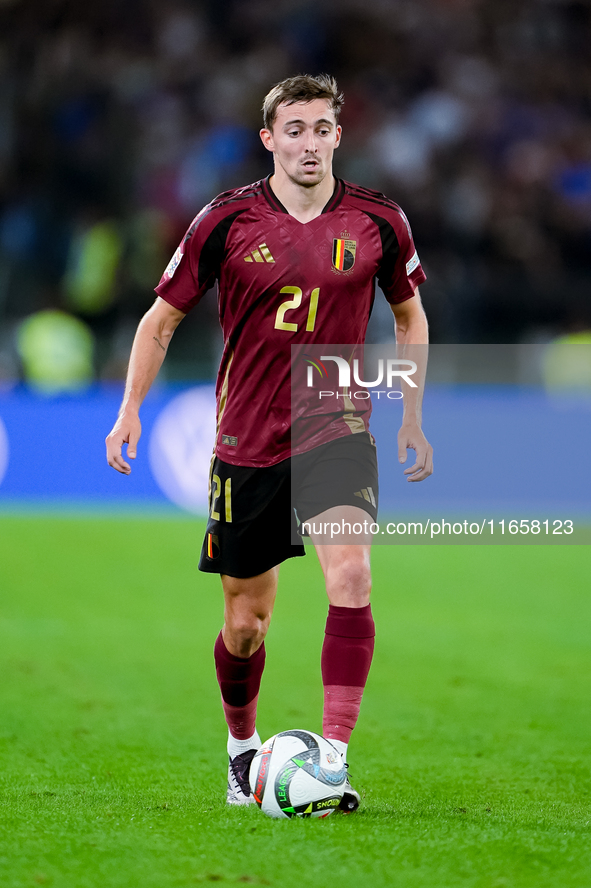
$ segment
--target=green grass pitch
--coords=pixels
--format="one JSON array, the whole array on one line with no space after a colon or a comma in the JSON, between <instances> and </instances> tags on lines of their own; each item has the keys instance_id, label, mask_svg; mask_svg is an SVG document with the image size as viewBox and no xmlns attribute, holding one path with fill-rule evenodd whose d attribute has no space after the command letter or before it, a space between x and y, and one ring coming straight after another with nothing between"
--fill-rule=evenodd
<instances>
[{"instance_id":1,"label":"green grass pitch","mask_svg":"<svg viewBox=\"0 0 591 888\"><path fill-rule=\"evenodd\" d=\"M378 628L375 661L349 756L353 780L363 794L363 808L354 816L334 815L326 820L270 821L258 809L228 810L224 805L226 767L225 732L213 666L212 645L221 623L219 580L196 572L202 525L182 518L4 516L0 520L0 881L1 888L189 888L198 884L423 888L547 888L587 888L591 885L590 800L591 727L590 698L590 560L588 547L377 547L374 552L374 611ZM319 658L326 607L318 563L313 553L282 567L278 603L268 642L258 722L262 736L293 727L321 729Z\"/></svg>"}]
</instances>

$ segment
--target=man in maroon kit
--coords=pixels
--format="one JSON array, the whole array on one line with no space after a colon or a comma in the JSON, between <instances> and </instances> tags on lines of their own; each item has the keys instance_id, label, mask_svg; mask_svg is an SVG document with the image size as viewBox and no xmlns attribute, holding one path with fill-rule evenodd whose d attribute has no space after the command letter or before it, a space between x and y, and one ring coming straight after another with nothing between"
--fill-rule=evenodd
<instances>
[{"instance_id":1,"label":"man in maroon kit","mask_svg":"<svg viewBox=\"0 0 591 888\"><path fill-rule=\"evenodd\" d=\"M301 75L277 84L264 99L261 139L274 158L274 173L260 182L217 196L194 220L159 283L156 302L140 322L131 354L126 389L118 419L107 439L107 462L124 475L132 470L121 454L125 443L128 457L134 460L141 431L139 409L161 365L176 326L217 280L224 350L217 381L217 436L211 476L210 513L199 568L222 576L226 621L213 649L229 736L228 804L252 803L247 771L260 741L255 725L257 700L265 657L264 641L273 611L280 562L305 550L291 538L297 520L313 524L338 519L354 524L377 516L377 465L375 445L367 427L367 411L344 399L337 410L316 418L304 435L292 437L290 390L291 346L331 343L363 344L377 280L393 311L398 344L427 344L428 330L417 287L425 279L406 218L398 206L381 194L337 179L332 172L333 153L342 138L338 118L343 100L332 77ZM370 534L339 544L325 544L324 537L312 535L325 580L329 606L321 663L324 692L323 733L347 761L347 744L356 722L372 658L375 632L370 603ZM408 399L398 440L400 461L405 462L407 447L416 450L416 463L404 472L415 482L432 474L432 451L421 430L419 400ZM347 812L358 808L359 794L349 785L340 807ZM297 479L295 503L292 498L291 474Z\"/></svg>"}]
</instances>

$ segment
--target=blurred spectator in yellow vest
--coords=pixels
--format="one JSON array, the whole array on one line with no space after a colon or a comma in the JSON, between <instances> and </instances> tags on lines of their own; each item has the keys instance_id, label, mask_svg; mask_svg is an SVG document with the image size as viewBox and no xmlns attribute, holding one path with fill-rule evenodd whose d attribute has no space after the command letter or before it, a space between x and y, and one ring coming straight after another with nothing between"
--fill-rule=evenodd
<instances>
[{"instance_id":1,"label":"blurred spectator in yellow vest","mask_svg":"<svg viewBox=\"0 0 591 888\"><path fill-rule=\"evenodd\" d=\"M543 364L543 377L547 391L556 393L568 391L591 394L591 329L584 329L559 337L548 345L544 355Z\"/></svg>"},{"instance_id":2,"label":"blurred spectator in yellow vest","mask_svg":"<svg viewBox=\"0 0 591 888\"><path fill-rule=\"evenodd\" d=\"M22 363L24 378L30 386L41 393L49 395L80 392L91 384L94 374L93 366L94 340L93 334L84 322L60 310L49 309L35 313L24 320L18 328L16 345Z\"/></svg>"},{"instance_id":3,"label":"blurred spectator in yellow vest","mask_svg":"<svg viewBox=\"0 0 591 888\"><path fill-rule=\"evenodd\" d=\"M67 268L63 283L66 304L74 313L92 316L101 314L111 306L115 298L118 272L123 250L122 239L116 224L111 219L101 218L82 223L71 241Z\"/></svg>"}]
</instances>

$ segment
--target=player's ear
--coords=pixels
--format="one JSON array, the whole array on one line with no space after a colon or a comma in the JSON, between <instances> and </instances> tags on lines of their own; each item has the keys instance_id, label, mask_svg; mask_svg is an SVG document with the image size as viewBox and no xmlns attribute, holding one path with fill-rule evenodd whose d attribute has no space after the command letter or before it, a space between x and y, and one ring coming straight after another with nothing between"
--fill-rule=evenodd
<instances>
[{"instance_id":1,"label":"player's ear","mask_svg":"<svg viewBox=\"0 0 591 888\"><path fill-rule=\"evenodd\" d=\"M336 148L339 146L341 138L342 132L342 127L339 125L337 125L336 130L336 136L335 143L334 147Z\"/></svg>"},{"instance_id":2,"label":"player's ear","mask_svg":"<svg viewBox=\"0 0 591 888\"><path fill-rule=\"evenodd\" d=\"M270 129L262 128L259 134L262 142L265 148L271 152L274 150L273 137L272 131L268 130Z\"/></svg>"}]
</instances>

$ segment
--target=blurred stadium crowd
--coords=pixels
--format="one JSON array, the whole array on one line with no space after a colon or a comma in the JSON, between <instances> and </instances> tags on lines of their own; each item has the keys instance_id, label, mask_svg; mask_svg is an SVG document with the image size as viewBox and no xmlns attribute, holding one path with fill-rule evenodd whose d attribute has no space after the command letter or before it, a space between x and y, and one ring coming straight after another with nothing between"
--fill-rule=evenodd
<instances>
[{"instance_id":1,"label":"blurred stadium crowd","mask_svg":"<svg viewBox=\"0 0 591 888\"><path fill-rule=\"evenodd\" d=\"M429 280L422 290L435 342L534 342L591 328L591 4L566 0L169 0L104 0L98 5L67 0L0 0L0 380L43 377L45 354L60 352L65 371L75 378L119 379L123 376L134 327L153 299L152 290L191 219L216 193L258 179L271 171L270 159L258 140L261 99L273 83L297 72L332 72L345 93L343 142L336 155L336 175L385 192L406 209ZM169 378L211 378L217 362L220 335L212 296L179 327L168 363ZM390 312L380 303L371 322L372 341L391 338Z\"/></svg>"}]
</instances>

